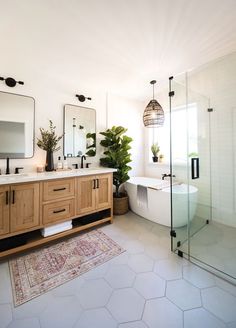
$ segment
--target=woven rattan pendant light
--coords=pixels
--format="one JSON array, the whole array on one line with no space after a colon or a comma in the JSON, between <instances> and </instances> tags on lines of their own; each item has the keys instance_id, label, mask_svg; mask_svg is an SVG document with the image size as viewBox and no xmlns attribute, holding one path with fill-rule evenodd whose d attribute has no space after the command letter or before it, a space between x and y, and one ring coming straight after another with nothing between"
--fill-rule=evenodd
<instances>
[{"instance_id":1,"label":"woven rattan pendant light","mask_svg":"<svg viewBox=\"0 0 236 328\"><path fill-rule=\"evenodd\" d=\"M152 80L150 83L153 87L153 98L147 105L143 114L143 118L144 126L147 127L153 128L156 127L161 127L163 126L165 117L164 116L164 112L161 106L154 98L154 86L156 82L156 80Z\"/></svg>"}]
</instances>

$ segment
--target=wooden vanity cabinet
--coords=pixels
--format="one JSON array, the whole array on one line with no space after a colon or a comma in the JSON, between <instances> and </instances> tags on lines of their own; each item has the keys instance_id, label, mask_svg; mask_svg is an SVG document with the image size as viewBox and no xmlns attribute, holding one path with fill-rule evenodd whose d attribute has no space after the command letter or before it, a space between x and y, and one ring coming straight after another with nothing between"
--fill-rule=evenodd
<instances>
[{"instance_id":1,"label":"wooden vanity cabinet","mask_svg":"<svg viewBox=\"0 0 236 328\"><path fill-rule=\"evenodd\" d=\"M98 175L83 177L77 177L77 188L78 192L77 205L77 215L85 214L106 208L111 207L112 203L112 174L104 174L102 175Z\"/></svg>"},{"instance_id":2,"label":"wooden vanity cabinet","mask_svg":"<svg viewBox=\"0 0 236 328\"><path fill-rule=\"evenodd\" d=\"M40 215L39 192L39 183L29 183L31 184L26 184L12 185L10 188L10 232L23 231L40 225Z\"/></svg>"},{"instance_id":3,"label":"wooden vanity cabinet","mask_svg":"<svg viewBox=\"0 0 236 328\"><path fill-rule=\"evenodd\" d=\"M38 227L40 224L40 215L39 192L39 183L29 183L25 184L21 184L17 185L5 186L0 187L0 235L10 234L8 233L22 232L26 231L31 228Z\"/></svg>"},{"instance_id":4,"label":"wooden vanity cabinet","mask_svg":"<svg viewBox=\"0 0 236 328\"><path fill-rule=\"evenodd\" d=\"M34 182L27 182L0 186L0 259L7 256L35 247L71 234L85 230L113 220L112 185L112 173L104 173L96 175L77 176L66 178L60 178L43 181ZM64 222L72 219L73 223L73 228L44 238L41 234L40 229L60 223ZM11 247L11 244L17 243L22 234L24 242L18 246Z\"/></svg>"}]
</instances>

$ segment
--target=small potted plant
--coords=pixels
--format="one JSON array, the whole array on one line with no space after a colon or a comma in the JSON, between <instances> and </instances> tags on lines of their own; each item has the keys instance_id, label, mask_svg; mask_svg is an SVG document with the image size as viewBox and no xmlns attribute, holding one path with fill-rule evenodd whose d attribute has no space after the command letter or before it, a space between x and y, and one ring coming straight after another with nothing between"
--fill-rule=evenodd
<instances>
[{"instance_id":1,"label":"small potted plant","mask_svg":"<svg viewBox=\"0 0 236 328\"><path fill-rule=\"evenodd\" d=\"M115 187L115 192L113 195L113 206L114 214L118 215L122 215L128 212L128 195L124 192L121 191L121 187L125 182L129 180L128 172L132 169L128 164L131 160L131 154L128 152L131 148L130 144L133 139L123 134L128 130L121 126L114 126L110 129L108 129L104 132L99 132L106 138L99 143L106 149L103 153L106 156L100 159L101 166L114 168L118 170L113 173L113 184Z\"/></svg>"},{"instance_id":2,"label":"small potted plant","mask_svg":"<svg viewBox=\"0 0 236 328\"><path fill-rule=\"evenodd\" d=\"M151 151L153 155L152 159L153 157L153 162L158 162L158 154L160 150L160 146L159 148L158 143L154 143L154 145L153 143L151 147Z\"/></svg>"},{"instance_id":3,"label":"small potted plant","mask_svg":"<svg viewBox=\"0 0 236 328\"><path fill-rule=\"evenodd\" d=\"M59 151L58 150L62 147L57 147L58 142L62 139L63 135L59 136L57 136L55 131L56 127L50 119L49 122L49 130L45 130L44 128L40 128L41 138L41 139L38 138L37 146L47 152L46 157L46 161L45 170L48 171L53 171L54 169L53 152Z\"/></svg>"}]
</instances>

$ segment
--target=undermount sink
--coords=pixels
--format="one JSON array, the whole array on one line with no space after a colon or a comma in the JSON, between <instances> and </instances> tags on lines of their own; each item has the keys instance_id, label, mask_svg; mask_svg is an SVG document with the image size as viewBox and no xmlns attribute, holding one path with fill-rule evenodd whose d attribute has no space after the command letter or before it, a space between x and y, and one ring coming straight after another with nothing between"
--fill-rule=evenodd
<instances>
[{"instance_id":1,"label":"undermount sink","mask_svg":"<svg viewBox=\"0 0 236 328\"><path fill-rule=\"evenodd\" d=\"M29 176L29 174L25 173L20 173L18 174L10 174L0 175L0 181L14 180L17 179Z\"/></svg>"}]
</instances>

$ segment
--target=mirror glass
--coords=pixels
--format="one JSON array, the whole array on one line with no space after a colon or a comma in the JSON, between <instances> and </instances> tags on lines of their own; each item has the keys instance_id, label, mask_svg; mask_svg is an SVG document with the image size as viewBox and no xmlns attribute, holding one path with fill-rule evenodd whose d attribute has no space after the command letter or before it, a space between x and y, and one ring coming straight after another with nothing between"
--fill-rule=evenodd
<instances>
[{"instance_id":1,"label":"mirror glass","mask_svg":"<svg viewBox=\"0 0 236 328\"><path fill-rule=\"evenodd\" d=\"M64 156L71 157L77 157L82 155L91 156L96 156L96 112L94 109L77 106L71 105L65 105L64 110Z\"/></svg>"},{"instance_id":2,"label":"mirror glass","mask_svg":"<svg viewBox=\"0 0 236 328\"><path fill-rule=\"evenodd\" d=\"M0 158L5 158L7 157L15 159L20 158L31 158L34 153L34 128L35 102L33 98L31 97L20 95L4 92L0 92Z\"/></svg>"}]
</instances>

